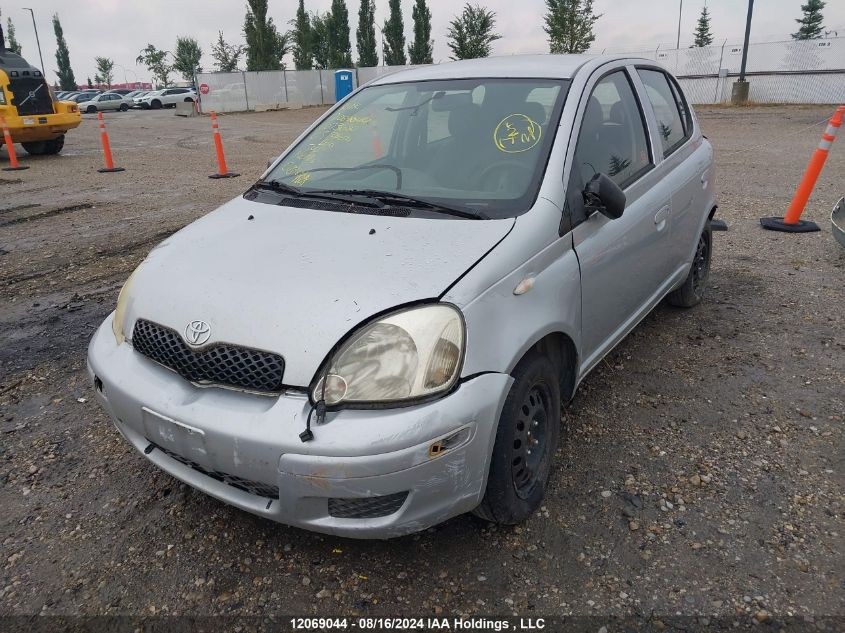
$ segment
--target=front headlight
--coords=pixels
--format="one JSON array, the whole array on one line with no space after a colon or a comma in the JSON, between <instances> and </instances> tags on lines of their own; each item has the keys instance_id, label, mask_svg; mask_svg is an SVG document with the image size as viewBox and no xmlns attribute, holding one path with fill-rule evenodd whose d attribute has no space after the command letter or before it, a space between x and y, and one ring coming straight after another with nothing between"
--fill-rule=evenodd
<instances>
[{"instance_id":1,"label":"front headlight","mask_svg":"<svg viewBox=\"0 0 845 633\"><path fill-rule=\"evenodd\" d=\"M138 269L136 268L124 284L119 294L116 308L114 314L112 325L114 335L118 344L122 344L125 340L125 335L124 330L127 305L131 294L131 287Z\"/></svg>"},{"instance_id":2,"label":"front headlight","mask_svg":"<svg viewBox=\"0 0 845 633\"><path fill-rule=\"evenodd\" d=\"M459 376L464 350L465 328L462 316L456 308L445 304L433 304L406 309L378 319L364 326L345 342L329 361L328 373L323 367L312 390L313 402L323 399L327 406L397 404L406 401L413 401L445 392L453 387ZM324 391L322 378L328 376Z\"/></svg>"}]
</instances>

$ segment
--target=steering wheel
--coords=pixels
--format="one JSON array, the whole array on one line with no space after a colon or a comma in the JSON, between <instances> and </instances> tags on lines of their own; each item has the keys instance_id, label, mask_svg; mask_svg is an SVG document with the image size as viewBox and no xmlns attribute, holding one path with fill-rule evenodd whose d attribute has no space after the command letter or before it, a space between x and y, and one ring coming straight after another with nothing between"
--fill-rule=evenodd
<instances>
[{"instance_id":1,"label":"steering wheel","mask_svg":"<svg viewBox=\"0 0 845 633\"><path fill-rule=\"evenodd\" d=\"M533 172L531 168L523 163L504 160L499 160L487 166L480 171L476 179L478 188L484 190L502 191L508 189L508 184L514 181L518 182L524 178L525 183L531 179ZM522 172L520 175L514 172Z\"/></svg>"}]
</instances>

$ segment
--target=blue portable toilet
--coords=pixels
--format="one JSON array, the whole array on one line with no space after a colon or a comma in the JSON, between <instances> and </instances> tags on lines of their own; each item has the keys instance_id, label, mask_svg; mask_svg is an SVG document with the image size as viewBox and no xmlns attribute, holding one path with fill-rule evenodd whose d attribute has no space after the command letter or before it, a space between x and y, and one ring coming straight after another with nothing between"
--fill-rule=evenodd
<instances>
[{"instance_id":1,"label":"blue portable toilet","mask_svg":"<svg viewBox=\"0 0 845 633\"><path fill-rule=\"evenodd\" d=\"M335 89L336 101L340 101L353 91L353 71L342 69L335 72Z\"/></svg>"}]
</instances>

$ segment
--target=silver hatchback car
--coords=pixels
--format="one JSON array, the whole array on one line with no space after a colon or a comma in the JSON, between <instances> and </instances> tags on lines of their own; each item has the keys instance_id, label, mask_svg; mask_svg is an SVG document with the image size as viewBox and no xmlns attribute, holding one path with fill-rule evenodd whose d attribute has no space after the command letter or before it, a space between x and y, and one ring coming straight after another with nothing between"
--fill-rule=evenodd
<instances>
[{"instance_id":1,"label":"silver hatchback car","mask_svg":"<svg viewBox=\"0 0 845 633\"><path fill-rule=\"evenodd\" d=\"M412 69L376 79L336 105L301 135L248 191L157 245L127 281L111 314L90 342L89 369L100 401L128 441L165 472L227 503L288 525L344 536L382 538L418 531L470 510L504 525L524 521L541 503L560 432L560 409L588 373L663 298L686 308L701 301L710 266L712 216L715 210L713 154L677 81L653 61L618 57L542 55L465 61Z\"/></svg>"}]
</instances>

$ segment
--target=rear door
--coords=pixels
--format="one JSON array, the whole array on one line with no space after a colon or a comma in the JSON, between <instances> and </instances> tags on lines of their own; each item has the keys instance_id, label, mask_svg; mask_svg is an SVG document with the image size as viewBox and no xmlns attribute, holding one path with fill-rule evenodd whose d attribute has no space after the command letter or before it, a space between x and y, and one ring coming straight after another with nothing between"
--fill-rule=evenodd
<instances>
[{"instance_id":1,"label":"rear door","mask_svg":"<svg viewBox=\"0 0 845 633\"><path fill-rule=\"evenodd\" d=\"M641 81L643 100L653 111L655 145L663 158L659 168L663 175L663 181L671 190L671 213L672 239L667 252L678 275L683 274L688 268L692 245L696 243L701 222L710 165L703 152L696 156L696 149L701 145L691 142L693 134L693 121L691 111L676 81L669 74L658 68L637 66L637 74Z\"/></svg>"},{"instance_id":2,"label":"rear door","mask_svg":"<svg viewBox=\"0 0 845 633\"><path fill-rule=\"evenodd\" d=\"M666 255L670 239L669 190L660 185L645 113L634 86L633 67L620 67L598 75L588 84L580 105L580 126L567 191L567 201L574 226L573 239L581 270L582 300L582 375L619 341L659 299L667 284L670 268ZM587 217L583 202L583 189L595 173L605 173L625 191L626 207L622 217L612 220L596 212Z\"/></svg>"}]
</instances>

